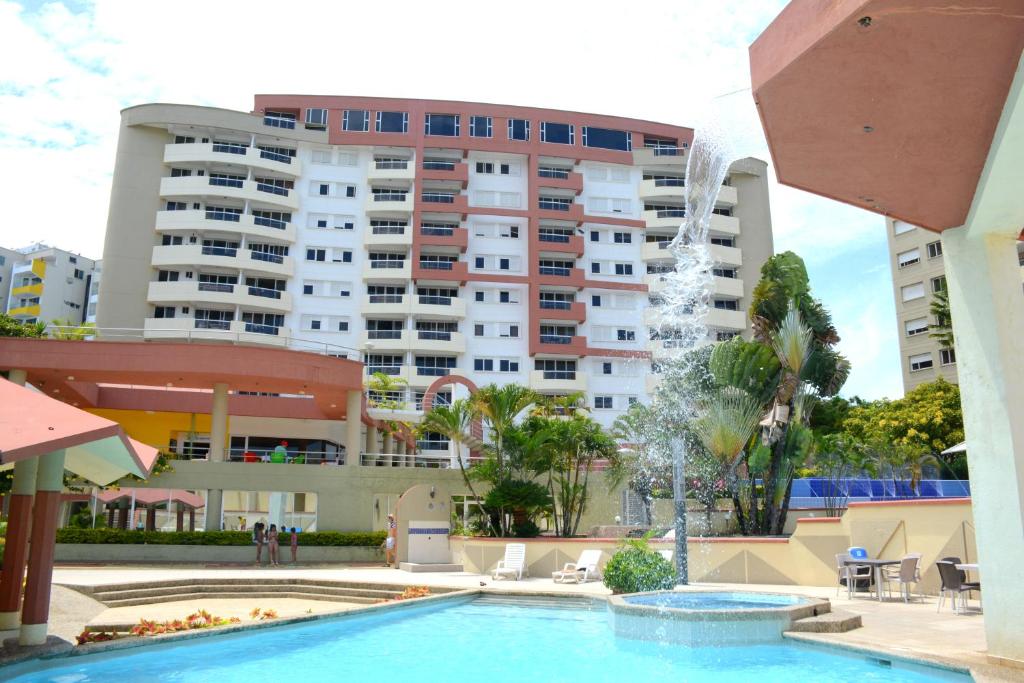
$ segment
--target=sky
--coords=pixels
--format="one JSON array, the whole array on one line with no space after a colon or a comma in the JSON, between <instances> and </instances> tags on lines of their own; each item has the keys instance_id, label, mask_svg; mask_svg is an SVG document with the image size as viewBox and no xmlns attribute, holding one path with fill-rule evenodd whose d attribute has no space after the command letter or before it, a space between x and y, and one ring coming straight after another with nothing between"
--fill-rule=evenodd
<instances>
[{"instance_id":1,"label":"sky","mask_svg":"<svg viewBox=\"0 0 1024 683\"><path fill-rule=\"evenodd\" d=\"M468 100L610 114L696 127L710 121L726 130L738 154L769 158L750 92L747 47L787 3L783 0L698 0L626 3L597 0L500 3L451 1L441 4L399 0L387 2L245 2L180 0L160 7L136 0L0 2L0 149L5 217L0 224L0 245L16 248L38 240L95 258L101 257L121 108L146 102L175 102L251 111L254 93L301 93ZM777 184L772 173L770 191L775 250L795 250L807 263L813 291L832 313L853 371L842 393L871 399L902 396L896 321L883 217Z\"/></svg>"}]
</instances>

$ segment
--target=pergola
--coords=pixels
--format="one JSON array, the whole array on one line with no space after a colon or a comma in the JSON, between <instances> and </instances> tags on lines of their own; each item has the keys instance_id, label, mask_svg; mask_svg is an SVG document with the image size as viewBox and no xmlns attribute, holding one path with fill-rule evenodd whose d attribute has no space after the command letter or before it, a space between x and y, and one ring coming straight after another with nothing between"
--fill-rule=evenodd
<instances>
[{"instance_id":1,"label":"pergola","mask_svg":"<svg viewBox=\"0 0 1024 683\"><path fill-rule=\"evenodd\" d=\"M38 645L46 642L56 532L65 469L98 485L106 485L127 475L147 477L158 455L157 450L128 438L118 424L70 406L24 386L25 373L11 373L11 381L0 379L0 469L15 468L5 543L5 553L0 579L0 630L9 630L20 627L19 644ZM22 584L24 580L24 599L22 605Z\"/></svg>"},{"instance_id":2,"label":"pergola","mask_svg":"<svg viewBox=\"0 0 1024 683\"><path fill-rule=\"evenodd\" d=\"M1024 225L1023 163L1024 159L1024 7L1019 0L961 0L956 3L937 3L932 0L793 0L750 47L752 87L779 181L941 233L966 432L978 550L985 590L985 626L990 658L1024 664L1024 586L1019 579L1024 563L1024 421L1019 418L1024 402L1024 365L1019 360L1024 331L1020 267L1015 246Z\"/></svg>"},{"instance_id":3,"label":"pergola","mask_svg":"<svg viewBox=\"0 0 1024 683\"><path fill-rule=\"evenodd\" d=\"M176 531L184 531L184 512L189 511L189 530L194 531L195 510L204 506L205 502L202 497L189 491L180 489L130 488L120 488L99 492L96 496L97 501L108 507L108 527L128 528L131 507L140 506L147 510L145 529L149 531L155 530L155 513L158 508L165 505L169 515L172 503L177 505ZM120 508L121 514L119 518L115 518L115 514Z\"/></svg>"}]
</instances>

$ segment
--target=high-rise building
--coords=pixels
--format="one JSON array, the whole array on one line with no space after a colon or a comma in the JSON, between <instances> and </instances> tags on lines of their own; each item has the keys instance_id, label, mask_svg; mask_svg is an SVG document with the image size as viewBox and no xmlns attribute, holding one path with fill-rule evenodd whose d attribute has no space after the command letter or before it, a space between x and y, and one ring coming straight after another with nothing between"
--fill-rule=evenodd
<instances>
[{"instance_id":1,"label":"high-rise building","mask_svg":"<svg viewBox=\"0 0 1024 683\"><path fill-rule=\"evenodd\" d=\"M465 102L326 96L257 95L253 113L194 106L149 104L123 110L106 238L97 322L100 327L137 328L149 339L207 339L319 349L360 358L367 368L405 381L405 401L419 410L427 388L442 376L459 374L475 384L518 382L545 393L583 392L593 415L606 424L648 394L650 367L674 342L661 333L654 342L644 314L672 260L666 249L683 218L686 157L693 130L682 127L602 115ZM709 320L712 341L748 331L748 302L761 265L773 251L765 162L749 158L734 162L719 195L711 223L716 288Z\"/></svg>"},{"instance_id":2,"label":"high-rise building","mask_svg":"<svg viewBox=\"0 0 1024 683\"><path fill-rule=\"evenodd\" d=\"M0 249L0 292L7 314L23 323L66 321L73 325L84 323L88 304L88 293L95 265L93 260L64 250L38 243L21 249Z\"/></svg>"},{"instance_id":3,"label":"high-rise building","mask_svg":"<svg viewBox=\"0 0 1024 683\"><path fill-rule=\"evenodd\" d=\"M938 340L930 336L935 319L931 312L931 305L937 292L945 289L946 283L940 235L899 220L887 219L886 224L896 308L902 373L904 390L909 391L921 384L940 378L957 384L957 373L955 349L944 348ZM1024 243L1018 243L1018 253L1024 280Z\"/></svg>"}]
</instances>

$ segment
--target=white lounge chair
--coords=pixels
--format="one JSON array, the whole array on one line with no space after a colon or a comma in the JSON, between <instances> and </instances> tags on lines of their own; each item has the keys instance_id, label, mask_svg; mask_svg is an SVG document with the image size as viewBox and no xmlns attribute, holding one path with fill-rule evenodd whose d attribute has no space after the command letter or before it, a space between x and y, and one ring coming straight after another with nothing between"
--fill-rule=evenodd
<instances>
[{"instance_id":1,"label":"white lounge chair","mask_svg":"<svg viewBox=\"0 0 1024 683\"><path fill-rule=\"evenodd\" d=\"M598 567L602 553L601 549L587 549L582 552L577 562L566 563L561 571L552 572L552 579L557 583L566 583L570 581L577 583L582 583L599 576Z\"/></svg>"},{"instance_id":2,"label":"white lounge chair","mask_svg":"<svg viewBox=\"0 0 1024 683\"><path fill-rule=\"evenodd\" d=\"M505 548L505 554L503 559L499 561L493 572L493 579L496 580L503 576L513 576L517 580L521 580L526 567L525 555L526 553L525 544L519 543L508 543Z\"/></svg>"}]
</instances>

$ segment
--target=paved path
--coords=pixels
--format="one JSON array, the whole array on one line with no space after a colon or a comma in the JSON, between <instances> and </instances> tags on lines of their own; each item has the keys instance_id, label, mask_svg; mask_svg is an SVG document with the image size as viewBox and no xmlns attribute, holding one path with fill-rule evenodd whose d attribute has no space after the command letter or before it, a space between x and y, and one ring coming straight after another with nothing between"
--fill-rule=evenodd
<instances>
[{"instance_id":1,"label":"paved path","mask_svg":"<svg viewBox=\"0 0 1024 683\"><path fill-rule=\"evenodd\" d=\"M728 584L701 584L690 589L781 592L828 598L836 609L862 615L863 628L842 634L799 634L808 639L830 644L869 648L896 655L970 666L978 682L1024 681L1024 672L988 665L984 654L985 648L983 617L977 610L965 615L954 615L947 607L938 615L934 596L908 605L897 599L880 603L864 596L849 600L843 590L837 598L835 588ZM493 581L491 577L465 573L412 573L380 567L340 567L336 566L289 568L194 566L121 566L86 567L60 566L54 572L54 584L91 585L188 578L278 578L295 577L371 583L440 586L455 588L485 587L489 590L506 591L606 595L610 593L599 581L585 584L556 584L546 577L534 577L519 581ZM285 599L229 599L197 600L104 610L101 604L56 585L54 591L55 614L52 631L58 635L77 634L87 622L136 621L140 618L175 618L201 607L221 616L239 616L246 622L248 611L257 606L276 609L281 616L299 615L312 608L314 614L355 608L341 603Z\"/></svg>"}]
</instances>

